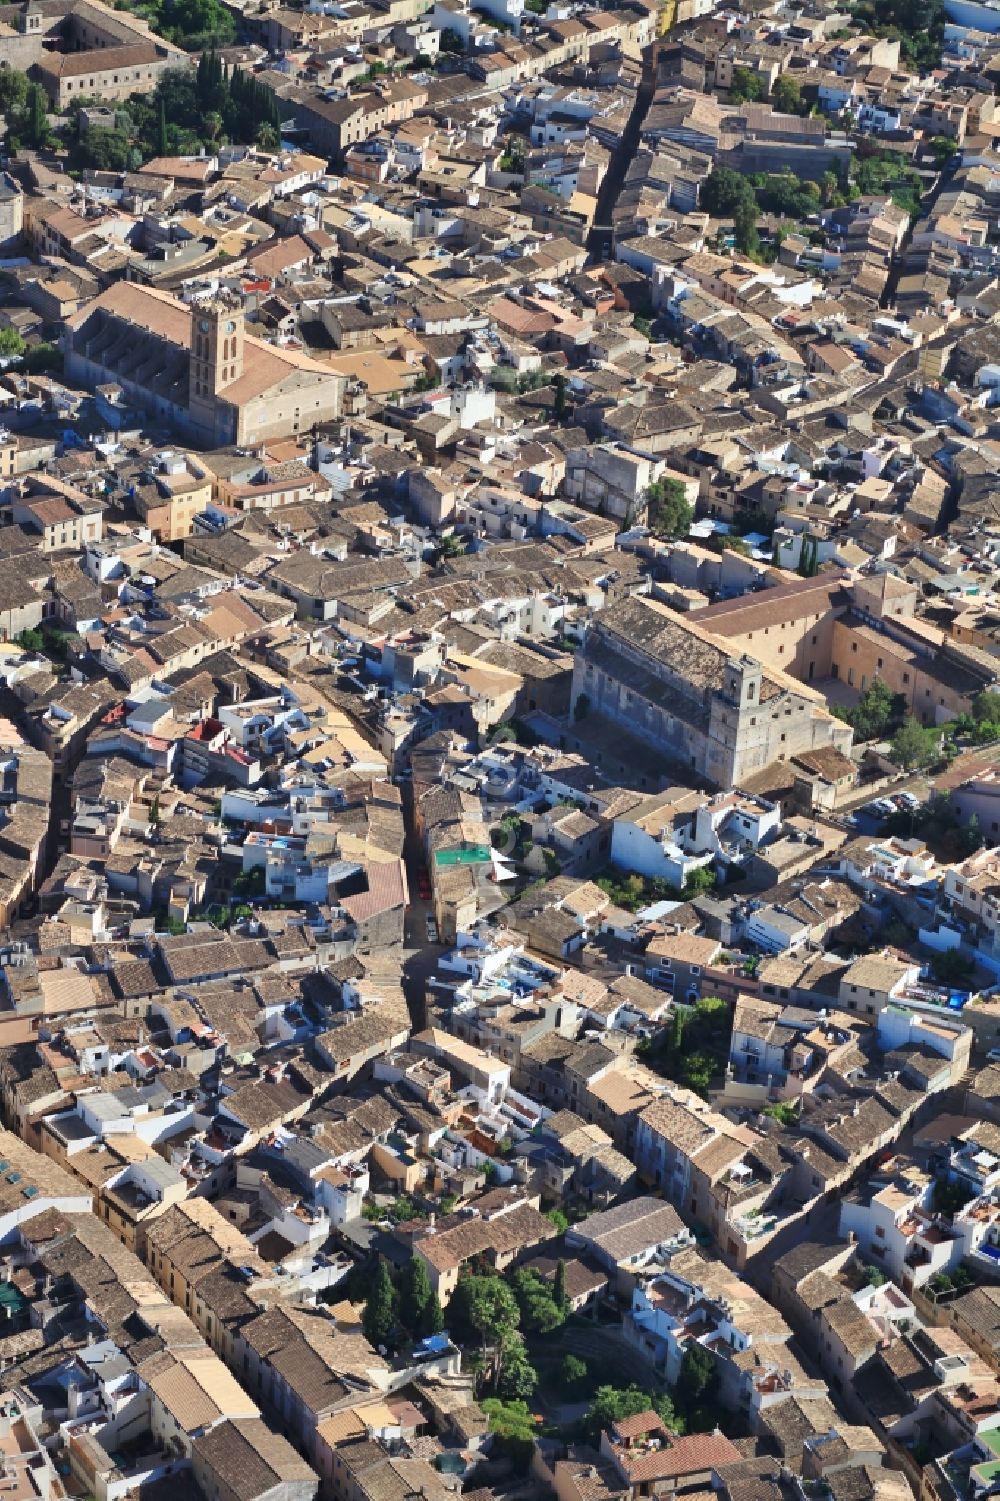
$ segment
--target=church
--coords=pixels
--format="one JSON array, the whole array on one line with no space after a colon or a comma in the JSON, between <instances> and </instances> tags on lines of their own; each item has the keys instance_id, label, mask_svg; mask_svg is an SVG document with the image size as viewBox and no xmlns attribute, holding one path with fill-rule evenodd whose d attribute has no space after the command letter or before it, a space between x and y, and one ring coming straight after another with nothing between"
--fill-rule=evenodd
<instances>
[{"instance_id":1,"label":"church","mask_svg":"<svg viewBox=\"0 0 1000 1501\"><path fill-rule=\"evenodd\" d=\"M314 425L340 417L346 378L297 350L276 347L248 333L242 301L233 294L220 294L187 305L164 292L124 281L113 284L67 319L63 342L67 382L90 389L116 384L130 404L199 447L248 445L310 431Z\"/></svg>"},{"instance_id":2,"label":"church","mask_svg":"<svg viewBox=\"0 0 1000 1501\"><path fill-rule=\"evenodd\" d=\"M780 760L828 746L847 753L853 740L850 727L830 714L821 693L768 666L651 599L633 597L603 610L590 624L582 647L574 656L571 723L591 714L648 743L650 747L716 787L731 788Z\"/></svg>"}]
</instances>

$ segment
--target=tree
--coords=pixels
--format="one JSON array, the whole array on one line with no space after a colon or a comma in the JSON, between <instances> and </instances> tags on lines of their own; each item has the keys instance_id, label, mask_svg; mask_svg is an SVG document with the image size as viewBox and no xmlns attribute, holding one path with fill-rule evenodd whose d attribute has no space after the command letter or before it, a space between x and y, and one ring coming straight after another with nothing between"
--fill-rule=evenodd
<instances>
[{"instance_id":1,"label":"tree","mask_svg":"<svg viewBox=\"0 0 1000 1501\"><path fill-rule=\"evenodd\" d=\"M551 1288L539 1274L526 1268L520 1268L512 1274L511 1282L519 1307L521 1329L543 1334L550 1333L564 1322L565 1312L555 1299Z\"/></svg>"},{"instance_id":2,"label":"tree","mask_svg":"<svg viewBox=\"0 0 1000 1501\"><path fill-rule=\"evenodd\" d=\"M446 27L442 31L439 45L440 51L447 54L462 55L465 49L461 36L451 28Z\"/></svg>"},{"instance_id":3,"label":"tree","mask_svg":"<svg viewBox=\"0 0 1000 1501\"><path fill-rule=\"evenodd\" d=\"M425 1263L418 1256L412 1256L404 1271L400 1296L400 1319L405 1328L415 1337L421 1337L424 1320L433 1295Z\"/></svg>"},{"instance_id":4,"label":"tree","mask_svg":"<svg viewBox=\"0 0 1000 1501\"><path fill-rule=\"evenodd\" d=\"M964 1207L974 1195L972 1190L959 1180L950 1181L941 1179L937 1181L934 1188L933 1204L935 1212L951 1218Z\"/></svg>"},{"instance_id":5,"label":"tree","mask_svg":"<svg viewBox=\"0 0 1000 1501\"><path fill-rule=\"evenodd\" d=\"M491 1452L508 1460L516 1474L522 1476L527 1474L534 1452L535 1420L523 1398L507 1401L495 1397L487 1397L481 1403L482 1409L489 1421L490 1430L494 1437Z\"/></svg>"},{"instance_id":6,"label":"tree","mask_svg":"<svg viewBox=\"0 0 1000 1501\"><path fill-rule=\"evenodd\" d=\"M387 1263L380 1257L369 1293L364 1305L362 1325L365 1336L374 1348L387 1347L391 1344L395 1324L394 1313L394 1289Z\"/></svg>"},{"instance_id":7,"label":"tree","mask_svg":"<svg viewBox=\"0 0 1000 1501\"><path fill-rule=\"evenodd\" d=\"M500 1276L492 1275L472 1275L461 1279L449 1303L449 1317L457 1327L479 1335L484 1349L490 1341L498 1342L518 1328L521 1313L514 1292Z\"/></svg>"},{"instance_id":8,"label":"tree","mask_svg":"<svg viewBox=\"0 0 1000 1501\"><path fill-rule=\"evenodd\" d=\"M714 888L716 884L716 878L715 873L711 866L703 866L691 871L686 880L681 894L686 901L697 895L702 894Z\"/></svg>"},{"instance_id":9,"label":"tree","mask_svg":"<svg viewBox=\"0 0 1000 1501\"><path fill-rule=\"evenodd\" d=\"M971 960L959 949L949 949L934 954L931 961L931 969L935 979L943 986L962 988L968 987L973 968Z\"/></svg>"},{"instance_id":10,"label":"tree","mask_svg":"<svg viewBox=\"0 0 1000 1501\"><path fill-rule=\"evenodd\" d=\"M801 89L798 80L788 74L782 74L776 81L771 93L772 104L774 109L779 112L794 114L800 112L802 105Z\"/></svg>"},{"instance_id":11,"label":"tree","mask_svg":"<svg viewBox=\"0 0 1000 1501\"><path fill-rule=\"evenodd\" d=\"M266 151L276 150L280 144L280 133L277 127L270 121L264 121L258 128L256 135L256 144Z\"/></svg>"},{"instance_id":12,"label":"tree","mask_svg":"<svg viewBox=\"0 0 1000 1501\"><path fill-rule=\"evenodd\" d=\"M718 1370L714 1358L705 1347L697 1343L688 1343L682 1362L676 1393L683 1400L684 1408L689 1411L708 1402L714 1397L718 1384Z\"/></svg>"},{"instance_id":13,"label":"tree","mask_svg":"<svg viewBox=\"0 0 1000 1501\"><path fill-rule=\"evenodd\" d=\"M557 1366L556 1379L559 1389L567 1396L572 1396L579 1393L584 1386L589 1376L589 1368L585 1360L571 1354L566 1354Z\"/></svg>"},{"instance_id":14,"label":"tree","mask_svg":"<svg viewBox=\"0 0 1000 1501\"><path fill-rule=\"evenodd\" d=\"M18 331L11 327L0 328L0 356L15 356L23 354L26 348L24 340Z\"/></svg>"},{"instance_id":15,"label":"tree","mask_svg":"<svg viewBox=\"0 0 1000 1501\"><path fill-rule=\"evenodd\" d=\"M165 100L161 97L159 101L157 121L157 155L166 157L169 153L169 144L167 130Z\"/></svg>"},{"instance_id":16,"label":"tree","mask_svg":"<svg viewBox=\"0 0 1000 1501\"><path fill-rule=\"evenodd\" d=\"M30 83L27 88L24 107L14 123L12 134L33 149L38 149L46 145L50 137L47 97L43 88L38 83Z\"/></svg>"},{"instance_id":17,"label":"tree","mask_svg":"<svg viewBox=\"0 0 1000 1501\"><path fill-rule=\"evenodd\" d=\"M28 92L29 82L26 74L14 68L1 68L0 73L0 111L6 115L17 114L23 110Z\"/></svg>"},{"instance_id":18,"label":"tree","mask_svg":"<svg viewBox=\"0 0 1000 1501\"><path fill-rule=\"evenodd\" d=\"M657 535L669 538L682 538L687 536L694 516L693 507L689 504L683 484L677 480L669 478L651 483L645 493L648 525Z\"/></svg>"},{"instance_id":19,"label":"tree","mask_svg":"<svg viewBox=\"0 0 1000 1501\"><path fill-rule=\"evenodd\" d=\"M925 730L914 716L909 715L897 731L891 742L890 755L894 763L908 771L930 764L937 755L940 736L936 732Z\"/></svg>"},{"instance_id":20,"label":"tree","mask_svg":"<svg viewBox=\"0 0 1000 1501\"><path fill-rule=\"evenodd\" d=\"M763 83L760 77L750 69L744 66L738 66L733 69L732 80L729 91L730 99L734 102L756 101L762 98L764 91Z\"/></svg>"},{"instance_id":21,"label":"tree","mask_svg":"<svg viewBox=\"0 0 1000 1501\"><path fill-rule=\"evenodd\" d=\"M817 539L807 535L803 542L798 569L798 573L805 578L814 577L818 571L818 561L819 545Z\"/></svg>"},{"instance_id":22,"label":"tree","mask_svg":"<svg viewBox=\"0 0 1000 1501\"><path fill-rule=\"evenodd\" d=\"M973 718L978 723L986 722L992 725L1000 722L1000 693L987 691L982 691L973 699L972 710Z\"/></svg>"},{"instance_id":23,"label":"tree","mask_svg":"<svg viewBox=\"0 0 1000 1501\"><path fill-rule=\"evenodd\" d=\"M551 1210L547 1211L547 1217L556 1229L558 1233L564 1234L569 1225L569 1220L565 1213L559 1208L554 1208Z\"/></svg>"},{"instance_id":24,"label":"tree","mask_svg":"<svg viewBox=\"0 0 1000 1501\"><path fill-rule=\"evenodd\" d=\"M715 166L702 186L699 195L700 206L713 217L725 217L732 214L736 207L748 195L753 196L753 187L740 173L723 166Z\"/></svg>"},{"instance_id":25,"label":"tree","mask_svg":"<svg viewBox=\"0 0 1000 1501\"><path fill-rule=\"evenodd\" d=\"M599 1446L601 1434L623 1419L651 1409L656 1411L665 1425L679 1431L681 1425L677 1422L671 1400L667 1397L652 1394L635 1386L623 1390L604 1384L595 1393L585 1416L581 1422L581 1437L595 1447Z\"/></svg>"},{"instance_id":26,"label":"tree","mask_svg":"<svg viewBox=\"0 0 1000 1501\"><path fill-rule=\"evenodd\" d=\"M441 537L436 548L436 556L438 560L460 556L465 553L465 541L454 533L448 533Z\"/></svg>"},{"instance_id":27,"label":"tree","mask_svg":"<svg viewBox=\"0 0 1000 1501\"><path fill-rule=\"evenodd\" d=\"M528 1359L523 1339L519 1333L511 1332L505 1336L501 1343L500 1364L496 1382L497 1395L506 1400L526 1400L532 1396L538 1384L538 1375Z\"/></svg>"},{"instance_id":28,"label":"tree","mask_svg":"<svg viewBox=\"0 0 1000 1501\"><path fill-rule=\"evenodd\" d=\"M74 145L72 153L74 163L77 167L104 172L120 172L128 170L130 164L131 146L128 136L122 131L99 126L90 126Z\"/></svg>"},{"instance_id":29,"label":"tree","mask_svg":"<svg viewBox=\"0 0 1000 1501\"><path fill-rule=\"evenodd\" d=\"M440 1333L444 1330L445 1324L443 1309L437 1292L432 1292L431 1298L424 1311L420 1329L421 1337L426 1337Z\"/></svg>"},{"instance_id":30,"label":"tree","mask_svg":"<svg viewBox=\"0 0 1000 1501\"><path fill-rule=\"evenodd\" d=\"M736 247L741 253L753 257L759 253L758 212L755 198L742 198L733 213L734 234Z\"/></svg>"},{"instance_id":31,"label":"tree","mask_svg":"<svg viewBox=\"0 0 1000 1501\"><path fill-rule=\"evenodd\" d=\"M482 1399L481 1406L489 1421L491 1432L504 1436L524 1438L533 1443L535 1431L535 1420L524 1401L512 1401L506 1402L494 1397Z\"/></svg>"},{"instance_id":32,"label":"tree","mask_svg":"<svg viewBox=\"0 0 1000 1501\"><path fill-rule=\"evenodd\" d=\"M872 1265L866 1265L864 1269L863 1280L865 1286L876 1288L880 1287L886 1283L886 1275L878 1268Z\"/></svg>"},{"instance_id":33,"label":"tree","mask_svg":"<svg viewBox=\"0 0 1000 1501\"><path fill-rule=\"evenodd\" d=\"M557 1306L562 1312L564 1317L569 1313L570 1307L566 1286L566 1265L564 1259L558 1258L553 1284L553 1298Z\"/></svg>"},{"instance_id":34,"label":"tree","mask_svg":"<svg viewBox=\"0 0 1000 1501\"><path fill-rule=\"evenodd\" d=\"M852 725L859 740L879 740L901 722L905 713L905 699L900 695L894 695L883 679L876 677L862 693L858 702L846 715L848 722Z\"/></svg>"},{"instance_id":35,"label":"tree","mask_svg":"<svg viewBox=\"0 0 1000 1501\"><path fill-rule=\"evenodd\" d=\"M568 407L566 392L566 377L561 373L556 373L553 384L554 388L553 416L556 422L561 425L566 418Z\"/></svg>"}]
</instances>

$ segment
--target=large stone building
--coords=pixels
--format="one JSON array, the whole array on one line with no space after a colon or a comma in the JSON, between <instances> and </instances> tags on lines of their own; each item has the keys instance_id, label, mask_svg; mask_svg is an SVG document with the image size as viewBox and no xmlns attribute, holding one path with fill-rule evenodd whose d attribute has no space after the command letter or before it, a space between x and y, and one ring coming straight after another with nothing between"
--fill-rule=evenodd
<instances>
[{"instance_id":1,"label":"large stone building","mask_svg":"<svg viewBox=\"0 0 1000 1501\"><path fill-rule=\"evenodd\" d=\"M890 572L871 572L855 576L829 571L807 580L798 579L713 605L698 614L698 624L737 652L747 652L768 667L788 673L804 682L834 679L860 695L878 678L904 701L906 709L930 727L969 711L978 692L992 689L1000 677L1000 661L972 643L955 639L917 614L917 586Z\"/></svg>"},{"instance_id":2,"label":"large stone building","mask_svg":"<svg viewBox=\"0 0 1000 1501\"><path fill-rule=\"evenodd\" d=\"M64 342L67 379L90 390L102 385L117 384L134 407L200 445L250 444L310 430L315 424L336 419L341 411L346 378L297 351L273 346L247 332L242 305L237 297L220 296L188 306L163 292L120 281L86 304L67 321Z\"/></svg>"},{"instance_id":3,"label":"large stone building","mask_svg":"<svg viewBox=\"0 0 1000 1501\"><path fill-rule=\"evenodd\" d=\"M829 714L821 694L774 668L770 668L654 601L635 597L602 612L591 625L574 663L572 717L579 720L593 714L648 743L652 748L719 787L732 787L779 760L830 745L848 751L853 736L849 727Z\"/></svg>"},{"instance_id":4,"label":"large stone building","mask_svg":"<svg viewBox=\"0 0 1000 1501\"><path fill-rule=\"evenodd\" d=\"M132 94L152 91L165 68L191 66L191 58L186 52L152 33L146 21L127 11L118 11L96 0L26 0L20 5L0 5L0 65L25 71L42 84L54 108L63 109L79 98L99 96L102 100L124 100Z\"/></svg>"}]
</instances>

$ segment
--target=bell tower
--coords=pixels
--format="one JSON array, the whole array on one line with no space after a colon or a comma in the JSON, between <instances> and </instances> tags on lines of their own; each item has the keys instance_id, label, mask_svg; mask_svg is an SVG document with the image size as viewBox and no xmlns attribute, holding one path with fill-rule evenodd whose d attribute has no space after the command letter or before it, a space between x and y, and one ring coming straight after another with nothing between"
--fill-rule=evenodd
<instances>
[{"instance_id":1,"label":"bell tower","mask_svg":"<svg viewBox=\"0 0 1000 1501\"><path fill-rule=\"evenodd\" d=\"M194 303L191 309L191 344L189 386L189 405L193 419L199 426L214 427L215 399L242 376L244 356L245 316L241 300L233 295L221 294L208 300Z\"/></svg>"}]
</instances>

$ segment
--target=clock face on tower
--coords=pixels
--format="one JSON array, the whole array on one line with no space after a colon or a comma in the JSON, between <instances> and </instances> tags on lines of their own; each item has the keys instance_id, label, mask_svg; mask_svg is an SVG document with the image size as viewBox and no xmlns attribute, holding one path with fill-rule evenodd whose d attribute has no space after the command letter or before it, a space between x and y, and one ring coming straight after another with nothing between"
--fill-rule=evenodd
<instances>
[{"instance_id":1,"label":"clock face on tower","mask_svg":"<svg viewBox=\"0 0 1000 1501\"><path fill-rule=\"evenodd\" d=\"M210 328L209 320L202 319L199 326L202 333L208 333Z\"/></svg>"}]
</instances>

